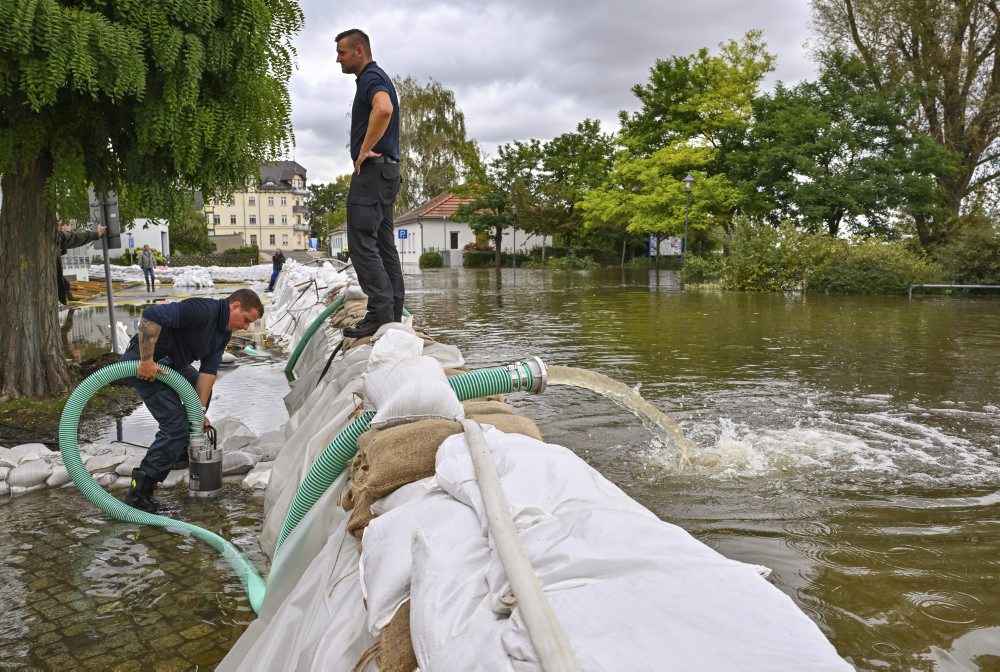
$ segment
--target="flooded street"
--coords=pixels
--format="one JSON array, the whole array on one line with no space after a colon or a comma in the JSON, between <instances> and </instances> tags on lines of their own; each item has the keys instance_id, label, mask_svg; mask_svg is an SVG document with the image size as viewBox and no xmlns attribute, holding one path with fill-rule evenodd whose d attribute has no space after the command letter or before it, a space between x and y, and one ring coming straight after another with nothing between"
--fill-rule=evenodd
<instances>
[{"instance_id":1,"label":"flooded street","mask_svg":"<svg viewBox=\"0 0 1000 672\"><path fill-rule=\"evenodd\" d=\"M1000 670L1000 317L999 298L780 296L677 290L672 275L621 271L444 270L407 277L407 307L435 340L456 345L475 369L536 355L547 363L591 369L639 389L645 399L677 421L696 447L684 472L676 472L676 447L663 444L630 413L587 390L552 385L542 396L513 396L517 410L536 421L548 441L568 446L664 520L677 524L729 557L773 568L772 581L816 621L840 653L861 670ZM211 669L254 617L238 580L214 549L187 537L108 520L72 487L20 496L0 506L0 669ZM220 376L209 417L233 415L260 435L284 423L282 362L241 357L241 365ZM240 547L266 576L266 560L255 550L263 504L234 485L213 503L194 502L180 487L163 496L176 517L214 530ZM81 357L107 349L106 313L95 307L75 312L66 337ZM118 425L108 425L100 439L149 445L155 428L144 407Z\"/></svg>"}]
</instances>

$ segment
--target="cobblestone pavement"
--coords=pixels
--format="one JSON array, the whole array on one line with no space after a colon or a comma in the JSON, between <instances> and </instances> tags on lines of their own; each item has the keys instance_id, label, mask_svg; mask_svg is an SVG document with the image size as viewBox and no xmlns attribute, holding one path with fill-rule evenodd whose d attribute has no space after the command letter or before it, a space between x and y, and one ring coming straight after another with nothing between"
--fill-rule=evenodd
<instances>
[{"instance_id":1,"label":"cobblestone pavement","mask_svg":"<svg viewBox=\"0 0 1000 672\"><path fill-rule=\"evenodd\" d=\"M255 617L238 578L214 549L189 537L156 528L119 523L106 517L72 486L20 496L0 507L0 666L0 670L150 670L161 671L213 669ZM267 559L256 550L256 539L263 515L261 502L236 486L228 486L220 499L208 502L190 499L182 487L157 495L171 509L164 514L211 529L243 549L263 574Z\"/></svg>"}]
</instances>

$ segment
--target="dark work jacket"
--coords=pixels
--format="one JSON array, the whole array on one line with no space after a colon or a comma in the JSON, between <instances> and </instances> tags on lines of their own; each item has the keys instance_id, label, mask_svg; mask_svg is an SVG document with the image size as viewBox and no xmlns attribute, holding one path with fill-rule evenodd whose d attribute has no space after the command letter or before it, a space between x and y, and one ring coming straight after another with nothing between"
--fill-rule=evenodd
<instances>
[{"instance_id":1,"label":"dark work jacket","mask_svg":"<svg viewBox=\"0 0 1000 672\"><path fill-rule=\"evenodd\" d=\"M228 329L229 317L229 304L227 299L190 298L180 302L165 304L155 304L148 307L142 313L143 318L162 327L155 347L154 359L158 361L165 357L170 357L169 367L180 370L196 360L200 360L200 373L217 375L223 352L231 337L231 333ZM129 347L138 349L138 335L132 337Z\"/></svg>"},{"instance_id":2,"label":"dark work jacket","mask_svg":"<svg viewBox=\"0 0 1000 672\"><path fill-rule=\"evenodd\" d=\"M280 271L285 261L285 257L282 252L278 254L272 256L273 271Z\"/></svg>"}]
</instances>

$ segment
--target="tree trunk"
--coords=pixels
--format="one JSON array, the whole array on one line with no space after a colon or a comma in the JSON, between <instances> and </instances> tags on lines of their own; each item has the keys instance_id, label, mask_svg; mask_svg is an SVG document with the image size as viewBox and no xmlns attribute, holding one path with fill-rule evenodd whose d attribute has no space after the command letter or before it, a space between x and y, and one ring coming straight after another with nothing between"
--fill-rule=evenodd
<instances>
[{"instance_id":1,"label":"tree trunk","mask_svg":"<svg viewBox=\"0 0 1000 672\"><path fill-rule=\"evenodd\" d=\"M499 269L502 265L502 251L503 227L496 225L495 230L494 242L495 248L495 267Z\"/></svg>"},{"instance_id":2,"label":"tree trunk","mask_svg":"<svg viewBox=\"0 0 1000 672\"><path fill-rule=\"evenodd\" d=\"M35 160L19 172L5 173L0 180L3 201L0 210L0 257L7 267L0 275L0 319L5 328L0 333L0 398L42 398L62 395L71 388L73 380L65 359L59 326L56 291L56 219L42 201L46 181L51 173L51 161L47 156Z\"/></svg>"}]
</instances>

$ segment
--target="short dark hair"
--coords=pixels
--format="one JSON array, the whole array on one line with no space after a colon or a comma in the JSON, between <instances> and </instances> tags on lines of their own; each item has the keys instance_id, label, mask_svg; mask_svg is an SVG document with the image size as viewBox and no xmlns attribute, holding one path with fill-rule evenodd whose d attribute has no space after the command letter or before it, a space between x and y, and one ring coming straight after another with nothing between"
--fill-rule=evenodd
<instances>
[{"instance_id":1,"label":"short dark hair","mask_svg":"<svg viewBox=\"0 0 1000 672\"><path fill-rule=\"evenodd\" d=\"M239 302L244 310L256 309L259 313L259 317L263 317L264 313L263 305L257 293L247 288L243 288L235 291L228 298L228 302L231 304Z\"/></svg>"},{"instance_id":2,"label":"short dark hair","mask_svg":"<svg viewBox=\"0 0 1000 672\"><path fill-rule=\"evenodd\" d=\"M360 44L363 46L366 56L370 58L372 54L369 36L361 30L354 28L342 32L335 37L335 43L347 38L351 38L349 44L352 48Z\"/></svg>"}]
</instances>

